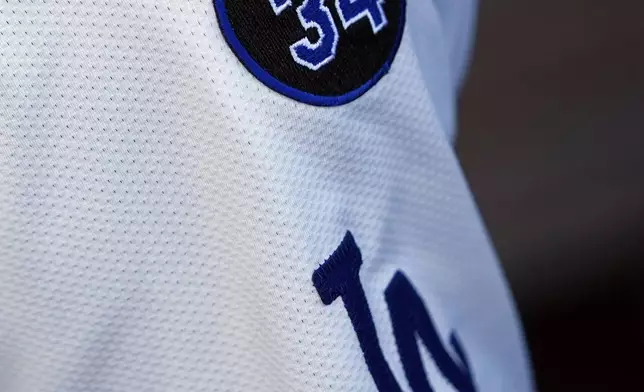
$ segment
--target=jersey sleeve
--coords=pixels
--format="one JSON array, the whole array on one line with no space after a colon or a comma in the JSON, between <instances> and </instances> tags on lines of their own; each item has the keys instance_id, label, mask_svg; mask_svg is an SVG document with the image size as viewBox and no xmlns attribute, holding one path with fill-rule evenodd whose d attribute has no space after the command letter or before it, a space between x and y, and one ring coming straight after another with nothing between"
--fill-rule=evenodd
<instances>
[{"instance_id":1,"label":"jersey sleeve","mask_svg":"<svg viewBox=\"0 0 644 392\"><path fill-rule=\"evenodd\" d=\"M520 325L504 278L446 134L453 109L454 83L440 77L452 74L448 38L431 1L213 1L77 1L3 1L0 6L0 388L3 392L58 391L367 392L430 391L529 392L533 387Z\"/></svg>"}]
</instances>

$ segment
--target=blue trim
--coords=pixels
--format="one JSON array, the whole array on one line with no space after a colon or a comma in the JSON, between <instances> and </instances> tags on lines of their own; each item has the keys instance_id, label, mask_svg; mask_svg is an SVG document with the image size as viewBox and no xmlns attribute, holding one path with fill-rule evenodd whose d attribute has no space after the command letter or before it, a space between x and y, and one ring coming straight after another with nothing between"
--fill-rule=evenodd
<instances>
[{"instance_id":1,"label":"blue trim","mask_svg":"<svg viewBox=\"0 0 644 392\"><path fill-rule=\"evenodd\" d=\"M280 81L267 72L255 61L237 38L228 18L225 6L225 0L213 0L219 25L227 42L244 66L259 80L273 90L298 101L309 104L320 106L336 106L344 104L354 100L362 95L379 81L389 70L400 45L405 25L406 0L399 0L401 5L401 19L399 25L399 30L393 47L387 60L375 75L363 85L349 92L339 96L324 96L312 94L292 87Z\"/></svg>"}]
</instances>

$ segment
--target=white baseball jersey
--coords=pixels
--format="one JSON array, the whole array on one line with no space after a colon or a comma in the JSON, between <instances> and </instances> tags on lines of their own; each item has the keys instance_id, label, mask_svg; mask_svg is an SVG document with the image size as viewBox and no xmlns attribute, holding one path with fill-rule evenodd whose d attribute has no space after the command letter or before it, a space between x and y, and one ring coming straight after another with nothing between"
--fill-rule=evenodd
<instances>
[{"instance_id":1,"label":"white baseball jersey","mask_svg":"<svg viewBox=\"0 0 644 392\"><path fill-rule=\"evenodd\" d=\"M450 144L454 128L454 100L465 64L475 5L472 0L9 0L0 2L0 392L169 391L234 391L531 392L532 382L520 327L506 284Z\"/></svg>"}]
</instances>

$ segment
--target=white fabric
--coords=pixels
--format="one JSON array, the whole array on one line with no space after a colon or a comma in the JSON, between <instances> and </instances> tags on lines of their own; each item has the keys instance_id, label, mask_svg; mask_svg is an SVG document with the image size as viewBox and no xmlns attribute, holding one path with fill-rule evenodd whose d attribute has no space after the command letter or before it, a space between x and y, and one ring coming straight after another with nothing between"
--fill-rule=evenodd
<instances>
[{"instance_id":1,"label":"white fabric","mask_svg":"<svg viewBox=\"0 0 644 392\"><path fill-rule=\"evenodd\" d=\"M61 391L376 391L342 301L323 306L310 280L314 269L337 247L346 230L352 231L365 257L361 275L384 352L403 390L409 391L397 352L382 291L398 268L410 277L445 337L453 328L461 336L479 391L530 391L531 381L519 326L501 273L436 110L443 97L427 86L424 72L444 74L449 51L442 44L419 51L418 38L431 37L440 42L438 15L428 0L409 0L408 23L399 52L389 74L357 101L335 108L314 107L293 101L265 87L240 64L221 36L211 0L157 1L11 0L0 3L0 390L8 392ZM450 391L429 358L425 358L436 391Z\"/></svg>"},{"instance_id":2,"label":"white fabric","mask_svg":"<svg viewBox=\"0 0 644 392\"><path fill-rule=\"evenodd\" d=\"M453 86L460 87L465 77L469 62L476 23L476 13L478 6L478 0L460 0L456 2L453 0L435 0L436 8L441 20L441 24L446 46L447 47Z\"/></svg>"}]
</instances>

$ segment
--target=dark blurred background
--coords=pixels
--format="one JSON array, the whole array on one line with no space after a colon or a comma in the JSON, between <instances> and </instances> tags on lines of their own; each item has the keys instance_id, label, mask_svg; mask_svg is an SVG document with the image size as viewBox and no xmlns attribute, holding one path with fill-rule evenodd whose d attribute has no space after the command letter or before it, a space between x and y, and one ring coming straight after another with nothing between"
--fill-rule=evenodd
<instances>
[{"instance_id":1,"label":"dark blurred background","mask_svg":"<svg viewBox=\"0 0 644 392\"><path fill-rule=\"evenodd\" d=\"M537 385L542 392L575 391L644 391L644 1L640 0L481 0L476 44L469 75L460 100L460 131L456 150L499 254L517 302L531 352Z\"/></svg>"}]
</instances>

